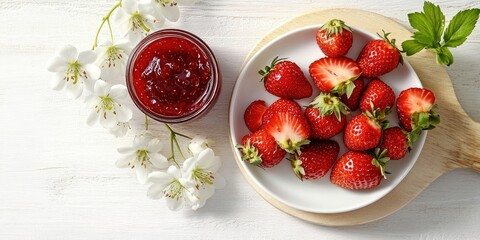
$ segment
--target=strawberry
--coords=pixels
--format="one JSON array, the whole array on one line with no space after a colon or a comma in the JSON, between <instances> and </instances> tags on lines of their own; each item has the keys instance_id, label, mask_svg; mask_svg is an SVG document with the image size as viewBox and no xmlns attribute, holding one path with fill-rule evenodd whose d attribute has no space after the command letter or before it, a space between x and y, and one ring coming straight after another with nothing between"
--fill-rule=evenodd
<instances>
[{"instance_id":1,"label":"strawberry","mask_svg":"<svg viewBox=\"0 0 480 240\"><path fill-rule=\"evenodd\" d=\"M244 120L248 129L252 132L254 132L259 129L262 125L262 121L263 117L264 114L267 109L267 104L262 100L256 100L249 105L245 111L244 116Z\"/></svg>"},{"instance_id":2,"label":"strawberry","mask_svg":"<svg viewBox=\"0 0 480 240\"><path fill-rule=\"evenodd\" d=\"M279 99L273 103L268 107L263 116L263 121L262 119L263 125L264 125L271 120L272 117L278 112L289 112L295 115L303 115L303 112L301 107L295 101L287 99Z\"/></svg>"},{"instance_id":3,"label":"strawberry","mask_svg":"<svg viewBox=\"0 0 480 240\"><path fill-rule=\"evenodd\" d=\"M309 143L308 139L310 135L310 127L307 121L303 115L299 115L293 114L289 112L277 112L271 119L268 123L265 124L264 128L268 133L274 137L278 145L287 152L292 153L299 152L301 146Z\"/></svg>"},{"instance_id":4,"label":"strawberry","mask_svg":"<svg viewBox=\"0 0 480 240\"><path fill-rule=\"evenodd\" d=\"M264 130L260 129L243 137L242 142L243 145L239 145L235 146L242 152L242 160L247 161L251 164L257 166L264 168L268 168L272 167L276 165L282 161L286 154L286 153L283 149L279 148L274 138Z\"/></svg>"},{"instance_id":5,"label":"strawberry","mask_svg":"<svg viewBox=\"0 0 480 240\"><path fill-rule=\"evenodd\" d=\"M418 139L419 135L418 133L413 133L407 132L398 127L387 128L383 133L383 138L382 142L380 146L381 151L387 150L385 156L390 158L392 160L397 160L403 158L411 149L413 143Z\"/></svg>"},{"instance_id":6,"label":"strawberry","mask_svg":"<svg viewBox=\"0 0 480 240\"><path fill-rule=\"evenodd\" d=\"M341 102L339 98L330 94L321 93L309 106L305 111L305 115L310 125L312 131L311 136L318 139L328 139L338 134L345 128L346 122L346 115L349 113L346 106Z\"/></svg>"},{"instance_id":7,"label":"strawberry","mask_svg":"<svg viewBox=\"0 0 480 240\"><path fill-rule=\"evenodd\" d=\"M395 39L391 40L387 38L390 33L384 33L383 37L379 35L382 39L373 40L367 43L363 48L360 54L357 59L358 64L362 71L362 75L366 77L377 77L385 74L391 71L396 68L399 63L403 64L403 60L399 50L395 44Z\"/></svg>"},{"instance_id":8,"label":"strawberry","mask_svg":"<svg viewBox=\"0 0 480 240\"><path fill-rule=\"evenodd\" d=\"M374 188L380 184L382 177L386 178L385 168L390 158L384 157L385 152L380 153L379 149L375 149L375 157L365 152L349 151L340 157L333 167L330 177L330 181L334 184L343 188L351 190L361 190Z\"/></svg>"},{"instance_id":9,"label":"strawberry","mask_svg":"<svg viewBox=\"0 0 480 240\"><path fill-rule=\"evenodd\" d=\"M270 66L267 66L263 69L258 72L262 77L266 90L270 93L276 96L283 98L300 99L310 97L313 91L312 87L305 76L303 72L297 64L293 62L289 61L284 58L275 57Z\"/></svg>"},{"instance_id":10,"label":"strawberry","mask_svg":"<svg viewBox=\"0 0 480 240\"><path fill-rule=\"evenodd\" d=\"M423 88L410 88L401 92L397 100L397 111L401 125L409 132L415 131L416 132L421 132L421 130L429 130L434 128L440 121L440 116L436 113L434 111L435 96L433 92L427 89Z\"/></svg>"},{"instance_id":11,"label":"strawberry","mask_svg":"<svg viewBox=\"0 0 480 240\"><path fill-rule=\"evenodd\" d=\"M366 150L374 148L379 144L381 139L382 129L388 128L388 122L384 111L375 110L371 112L368 111L354 117L348 122L345 128L344 135L344 142L347 148L351 150L360 151Z\"/></svg>"},{"instance_id":12,"label":"strawberry","mask_svg":"<svg viewBox=\"0 0 480 240\"><path fill-rule=\"evenodd\" d=\"M302 148L301 154L295 154L294 159L291 160L291 165L293 170L295 174L300 180L307 179L317 179L322 177L326 175L336 160L339 152L339 145L337 142L330 140L324 140L322 141L313 141L309 144Z\"/></svg>"},{"instance_id":13,"label":"strawberry","mask_svg":"<svg viewBox=\"0 0 480 240\"><path fill-rule=\"evenodd\" d=\"M346 55L352 45L353 41L353 37L352 30L341 20L336 19L332 19L321 27L316 34L316 41L318 45L324 54L329 57L338 57Z\"/></svg>"},{"instance_id":14,"label":"strawberry","mask_svg":"<svg viewBox=\"0 0 480 240\"><path fill-rule=\"evenodd\" d=\"M351 110L349 111L354 111L358 109L359 107L360 99L362 95L364 86L364 77L360 77L353 82L355 86L354 91L353 89L352 93L348 99L347 94L341 95L341 101Z\"/></svg>"},{"instance_id":15,"label":"strawberry","mask_svg":"<svg viewBox=\"0 0 480 240\"><path fill-rule=\"evenodd\" d=\"M317 60L310 64L309 68L309 72L315 84L321 91L326 93L333 92L342 95L346 93L347 97L350 97L355 87L353 81L357 79L360 75L361 71L358 65L354 60L344 57L339 57L335 58L322 58Z\"/></svg>"},{"instance_id":16,"label":"strawberry","mask_svg":"<svg viewBox=\"0 0 480 240\"><path fill-rule=\"evenodd\" d=\"M386 110L387 108L391 109L395 103L395 94L392 88L378 78L374 78L369 82L362 95L360 102L360 111L365 112L371 110L371 102L375 109Z\"/></svg>"}]
</instances>

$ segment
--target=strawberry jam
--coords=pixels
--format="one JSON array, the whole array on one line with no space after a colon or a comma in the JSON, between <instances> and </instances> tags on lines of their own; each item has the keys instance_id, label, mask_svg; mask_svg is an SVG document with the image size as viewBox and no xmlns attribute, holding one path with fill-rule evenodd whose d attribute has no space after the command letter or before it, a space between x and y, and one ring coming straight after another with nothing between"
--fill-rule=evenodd
<instances>
[{"instance_id":1,"label":"strawberry jam","mask_svg":"<svg viewBox=\"0 0 480 240\"><path fill-rule=\"evenodd\" d=\"M165 122L183 122L195 117L208 108L216 100L220 87L220 82L218 68L213 55L205 43L193 35L179 30L168 29L156 32L146 37L134 50L127 67L127 80L129 87L129 91L135 103L141 110L154 119Z\"/></svg>"}]
</instances>

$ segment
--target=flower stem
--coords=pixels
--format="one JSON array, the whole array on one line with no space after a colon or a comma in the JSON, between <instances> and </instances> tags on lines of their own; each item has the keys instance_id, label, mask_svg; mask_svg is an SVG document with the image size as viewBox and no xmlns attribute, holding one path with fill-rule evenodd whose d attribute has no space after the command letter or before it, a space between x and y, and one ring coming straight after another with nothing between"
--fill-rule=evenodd
<instances>
[{"instance_id":1,"label":"flower stem","mask_svg":"<svg viewBox=\"0 0 480 240\"><path fill-rule=\"evenodd\" d=\"M175 151L174 146L174 144L183 159L185 160L186 159L185 156L182 151L177 139L177 135L188 139L192 139L192 138L183 134L177 132L172 129L168 124L164 123L170 133L170 141L172 156L168 159L171 159L177 163L175 158L174 151Z\"/></svg>"},{"instance_id":2,"label":"flower stem","mask_svg":"<svg viewBox=\"0 0 480 240\"><path fill-rule=\"evenodd\" d=\"M149 116L145 115L145 130L147 130L148 132L149 128L149 122L148 117Z\"/></svg>"},{"instance_id":3,"label":"flower stem","mask_svg":"<svg viewBox=\"0 0 480 240\"><path fill-rule=\"evenodd\" d=\"M98 38L99 34L105 23L106 21L110 29L110 33L112 40L112 44L113 42L113 35L112 33L110 24L109 19L111 15L117 8L121 6L122 2L122 0L120 0L117 4L112 7L108 13L104 16L100 25L96 33L93 46L92 45L92 50L94 50L98 45Z\"/></svg>"}]
</instances>

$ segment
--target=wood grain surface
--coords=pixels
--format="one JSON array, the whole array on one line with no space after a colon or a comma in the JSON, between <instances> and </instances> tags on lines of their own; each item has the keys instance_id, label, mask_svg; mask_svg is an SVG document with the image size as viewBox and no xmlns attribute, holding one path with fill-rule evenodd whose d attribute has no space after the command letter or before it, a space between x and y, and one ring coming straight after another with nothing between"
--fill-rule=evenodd
<instances>
[{"instance_id":1,"label":"wood grain surface","mask_svg":"<svg viewBox=\"0 0 480 240\"><path fill-rule=\"evenodd\" d=\"M119 156L115 148L130 144L133 134L121 139L115 139L99 126L90 127L85 124L89 112L82 101L68 99L64 93L50 90L48 82L51 75L45 68L46 62L62 44L71 44L82 50L90 48L98 25L115 0L0 0L0 139L0 239L246 239L477 239L480 234L479 216L480 212L480 181L478 173L470 170L456 170L440 177L401 210L381 220L357 226L330 228L309 223L278 210L262 198L246 181L236 164L229 145L227 113L230 95L243 62L249 52L268 32L294 17L321 8L354 8L371 11L388 17L404 26L408 26L407 13L421 10L424 1L328 0L259 0L202 0L192 6L181 6L181 19L176 23L167 23L165 27L181 28L193 32L207 42L214 52L221 65L223 80L221 95L213 110L206 116L192 123L173 126L176 130L189 135L204 134L215 140L215 150L223 159L222 173L226 176L227 187L217 192L201 210L170 212L162 201L152 201L145 196L147 186L139 185L131 171L115 168L114 162ZM465 44L453 50L455 62L452 66L444 69L448 72L458 99L469 116L478 121L480 117L478 108L480 83L480 27L477 27ZM480 7L479 0L431 0L440 5L448 20L463 8ZM136 111L132 127L135 131L143 129L143 116ZM477 146L470 136L464 139L474 143L465 147L452 144L449 148L458 150L458 160L466 148ZM163 125L153 123L151 127L161 136L167 138ZM438 144L456 136L454 131L447 137L431 139ZM431 178L436 169L427 170L423 173ZM102 31L101 40L107 39L108 33ZM467 157L478 160L478 153ZM463 165L458 162L447 169ZM467 124L476 125L467 119Z\"/></svg>"}]
</instances>

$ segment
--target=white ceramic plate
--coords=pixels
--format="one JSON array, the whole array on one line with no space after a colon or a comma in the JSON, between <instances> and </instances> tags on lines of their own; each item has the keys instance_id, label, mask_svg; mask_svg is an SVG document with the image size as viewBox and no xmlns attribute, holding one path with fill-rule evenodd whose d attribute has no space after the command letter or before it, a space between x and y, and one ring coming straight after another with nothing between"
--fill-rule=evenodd
<instances>
[{"instance_id":1,"label":"white ceramic plate","mask_svg":"<svg viewBox=\"0 0 480 240\"><path fill-rule=\"evenodd\" d=\"M401 182L413 166L424 144L426 136L426 130L415 144L412 151L403 159L390 162L387 169L391 173L386 180L384 179L378 187L370 190L358 191L345 190L330 183L329 174L321 179L311 181L307 180L302 182L295 177L287 160L282 161L279 165L265 170L251 165L245 162L241 162L240 167L244 169L246 173L260 188L279 201L289 206L300 210L317 213L337 213L351 211L363 207L376 201L388 193ZM308 26L285 34L272 41L261 49L250 59L241 72L234 88L230 103L229 122L231 141L233 145L240 144L243 136L249 133L243 119L244 111L251 102L258 99L265 100L269 105L279 98L266 92L262 82L259 81L261 77L257 72L272 61L275 56L285 57L297 63L303 70L314 89L313 97L296 101L302 106L307 105L319 92L309 76L308 67L310 63L324 56L315 41L315 36L318 26ZM410 65L405 61L404 64L380 78L393 88L397 97L402 90L411 87L422 87L420 80ZM369 41L379 37L362 29L353 28L354 43L347 56L355 60L362 48ZM340 144L340 156L347 151L343 143L343 133L333 138ZM389 117L391 127L399 124L395 108ZM234 153L237 159L241 159L241 153L236 149Z\"/></svg>"}]
</instances>

